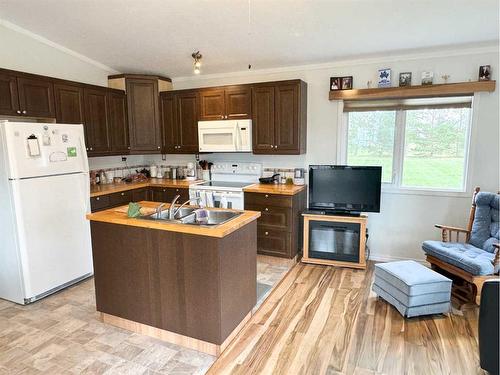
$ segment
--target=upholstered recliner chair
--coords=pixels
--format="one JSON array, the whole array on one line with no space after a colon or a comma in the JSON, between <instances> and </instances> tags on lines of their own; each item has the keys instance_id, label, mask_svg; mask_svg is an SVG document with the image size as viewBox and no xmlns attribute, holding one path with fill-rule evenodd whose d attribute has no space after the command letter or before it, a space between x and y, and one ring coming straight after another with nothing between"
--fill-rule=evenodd
<instances>
[{"instance_id":1,"label":"upholstered recliner chair","mask_svg":"<svg viewBox=\"0 0 500 375\"><path fill-rule=\"evenodd\" d=\"M427 260L431 265L433 269L452 278L453 282L452 294L462 302L474 301L479 304L483 284L486 280L498 278L500 259L500 252L499 248L500 236L499 219L500 195L486 192L479 192L479 188L475 188L468 227L465 229L441 225L436 225L442 232L442 241L425 241L422 245ZM465 241L461 242L460 234L465 235Z\"/></svg>"}]
</instances>

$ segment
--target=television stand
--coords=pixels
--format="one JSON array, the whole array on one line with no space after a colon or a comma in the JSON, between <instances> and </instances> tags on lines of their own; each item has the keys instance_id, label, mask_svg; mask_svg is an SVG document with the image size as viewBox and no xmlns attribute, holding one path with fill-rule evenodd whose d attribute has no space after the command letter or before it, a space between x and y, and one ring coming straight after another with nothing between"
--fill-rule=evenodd
<instances>
[{"instance_id":1,"label":"television stand","mask_svg":"<svg viewBox=\"0 0 500 375\"><path fill-rule=\"evenodd\" d=\"M303 228L304 232L303 239L303 255L302 262L306 263L366 269L365 249L366 247L366 232L367 214L351 215L333 215L326 211L312 211L308 210L303 213L304 223Z\"/></svg>"},{"instance_id":2,"label":"television stand","mask_svg":"<svg viewBox=\"0 0 500 375\"><path fill-rule=\"evenodd\" d=\"M302 213L308 214L317 215L342 216L353 217L359 217L361 216L361 212L353 211L331 210L310 209L307 210Z\"/></svg>"}]
</instances>

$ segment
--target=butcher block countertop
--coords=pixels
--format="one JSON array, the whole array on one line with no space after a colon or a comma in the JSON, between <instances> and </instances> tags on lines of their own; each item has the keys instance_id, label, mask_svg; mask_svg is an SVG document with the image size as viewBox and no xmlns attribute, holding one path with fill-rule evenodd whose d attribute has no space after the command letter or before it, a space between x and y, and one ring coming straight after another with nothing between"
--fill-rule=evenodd
<instances>
[{"instance_id":1,"label":"butcher block countertop","mask_svg":"<svg viewBox=\"0 0 500 375\"><path fill-rule=\"evenodd\" d=\"M204 182L203 180L189 181L185 179L181 180L161 179L153 178L143 182L117 183L94 185L90 186L90 196L95 197L120 192L136 189L148 187L184 188L189 188L189 186L199 184ZM284 195L292 196L302 191L306 188L306 185L299 185L263 184L257 183L243 189L244 192L261 193Z\"/></svg>"},{"instance_id":2,"label":"butcher block countertop","mask_svg":"<svg viewBox=\"0 0 500 375\"><path fill-rule=\"evenodd\" d=\"M260 184L255 184L248 187L244 188L244 192L261 193L275 194L282 195L288 195L292 196L306 189L306 185L298 185L276 184L262 184L258 183Z\"/></svg>"},{"instance_id":3,"label":"butcher block countertop","mask_svg":"<svg viewBox=\"0 0 500 375\"><path fill-rule=\"evenodd\" d=\"M90 196L94 197L141 188L150 187L182 188L189 188L190 185L197 184L204 182L203 180L198 180L194 181L190 180L181 180L161 179L153 178L146 181L141 182L121 183L112 183L108 184L92 185L90 189Z\"/></svg>"},{"instance_id":4,"label":"butcher block countertop","mask_svg":"<svg viewBox=\"0 0 500 375\"><path fill-rule=\"evenodd\" d=\"M173 223L165 221L147 220L135 218L129 218L127 215L128 206L121 206L93 213L87 215L88 220L93 221L138 227L176 232L197 235L222 238L255 220L261 216L261 212L244 210L242 214L235 218L219 225L210 227L184 224ZM157 202L142 201L140 202L142 214L146 215L154 213L156 208L161 203ZM171 206L167 203L163 205L163 210L167 210ZM221 210L216 208L210 208L207 210Z\"/></svg>"}]
</instances>

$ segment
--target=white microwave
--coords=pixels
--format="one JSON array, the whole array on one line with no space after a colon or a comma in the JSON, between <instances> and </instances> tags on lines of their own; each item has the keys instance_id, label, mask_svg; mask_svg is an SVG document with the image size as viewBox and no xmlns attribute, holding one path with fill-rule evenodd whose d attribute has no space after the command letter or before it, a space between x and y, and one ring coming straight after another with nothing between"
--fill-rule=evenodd
<instances>
[{"instance_id":1,"label":"white microwave","mask_svg":"<svg viewBox=\"0 0 500 375\"><path fill-rule=\"evenodd\" d=\"M252 121L248 119L244 120L231 120L209 121L198 121L199 152L252 152Z\"/></svg>"}]
</instances>

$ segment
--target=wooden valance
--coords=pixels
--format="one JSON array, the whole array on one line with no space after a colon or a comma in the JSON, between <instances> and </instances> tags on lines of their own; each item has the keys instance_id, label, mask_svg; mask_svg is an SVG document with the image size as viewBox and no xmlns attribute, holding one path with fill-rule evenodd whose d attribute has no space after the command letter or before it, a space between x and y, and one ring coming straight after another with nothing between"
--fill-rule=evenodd
<instances>
[{"instance_id":1,"label":"wooden valance","mask_svg":"<svg viewBox=\"0 0 500 375\"><path fill-rule=\"evenodd\" d=\"M393 99L416 98L441 97L446 96L468 96L472 95L476 92L491 92L495 91L496 85L496 81L475 81L473 82L467 82L443 84L424 85L403 87L375 88L330 91L329 96L329 100L376 100Z\"/></svg>"},{"instance_id":2,"label":"wooden valance","mask_svg":"<svg viewBox=\"0 0 500 375\"><path fill-rule=\"evenodd\" d=\"M373 111L406 110L432 109L449 108L471 108L473 98L472 94L467 96L451 96L443 97L421 98L382 99L376 100L357 100L345 99L343 102L343 112L350 112Z\"/></svg>"}]
</instances>

